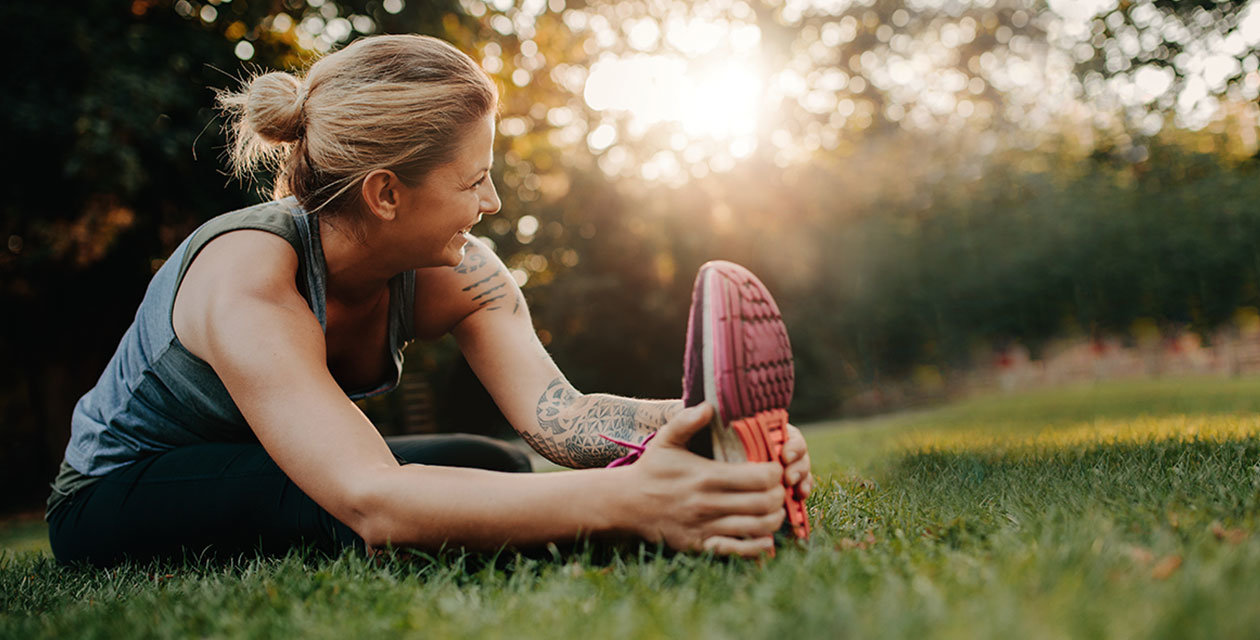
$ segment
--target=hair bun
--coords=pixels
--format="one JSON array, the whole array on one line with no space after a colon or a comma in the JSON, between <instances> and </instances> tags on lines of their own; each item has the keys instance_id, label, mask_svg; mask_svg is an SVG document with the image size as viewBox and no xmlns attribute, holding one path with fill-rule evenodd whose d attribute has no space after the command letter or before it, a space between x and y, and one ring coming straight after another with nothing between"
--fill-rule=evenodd
<instances>
[{"instance_id":1,"label":"hair bun","mask_svg":"<svg viewBox=\"0 0 1260 640\"><path fill-rule=\"evenodd\" d=\"M295 76L285 72L271 72L256 77L249 84L244 107L246 123L263 139L275 143L287 143L296 141L302 136L304 92L302 84Z\"/></svg>"}]
</instances>

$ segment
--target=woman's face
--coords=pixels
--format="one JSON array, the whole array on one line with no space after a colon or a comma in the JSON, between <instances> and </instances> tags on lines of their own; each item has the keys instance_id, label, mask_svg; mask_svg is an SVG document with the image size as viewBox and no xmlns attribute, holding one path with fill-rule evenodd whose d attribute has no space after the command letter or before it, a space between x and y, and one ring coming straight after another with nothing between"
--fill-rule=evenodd
<instances>
[{"instance_id":1,"label":"woman's face","mask_svg":"<svg viewBox=\"0 0 1260 640\"><path fill-rule=\"evenodd\" d=\"M460 142L452 161L436 168L416 187L404 189L398 220L407 236L414 241L410 245L425 262L424 266L457 266L462 260L469 233L483 215L496 213L502 204L489 175L492 162L495 122L491 115L471 126Z\"/></svg>"}]
</instances>

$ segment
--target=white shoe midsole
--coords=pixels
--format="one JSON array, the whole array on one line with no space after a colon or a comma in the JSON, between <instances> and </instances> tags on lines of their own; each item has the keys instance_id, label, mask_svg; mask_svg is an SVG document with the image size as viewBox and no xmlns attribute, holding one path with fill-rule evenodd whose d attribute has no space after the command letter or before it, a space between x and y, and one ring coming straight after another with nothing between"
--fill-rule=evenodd
<instances>
[{"instance_id":1,"label":"white shoe midsole","mask_svg":"<svg viewBox=\"0 0 1260 640\"><path fill-rule=\"evenodd\" d=\"M710 427L714 459L731 462L746 462L748 458L742 443L733 429L728 428L723 422L719 395L717 388L717 368L715 347L718 310L715 305L725 301L725 297L715 297L714 291L718 284L719 275L711 269L705 276L702 292L702 363L705 400L713 406L714 414Z\"/></svg>"}]
</instances>

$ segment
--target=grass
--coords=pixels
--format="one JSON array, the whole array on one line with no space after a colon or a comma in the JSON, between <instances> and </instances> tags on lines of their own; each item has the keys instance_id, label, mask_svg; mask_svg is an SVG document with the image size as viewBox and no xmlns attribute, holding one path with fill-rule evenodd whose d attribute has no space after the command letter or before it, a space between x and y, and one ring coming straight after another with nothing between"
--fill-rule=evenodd
<instances>
[{"instance_id":1,"label":"grass","mask_svg":"<svg viewBox=\"0 0 1260 640\"><path fill-rule=\"evenodd\" d=\"M236 636L610 637L928 637L1115 638L1252 637L1260 624L1260 543L1255 533L1260 512L1260 380L1172 380L1108 385L975 399L933 411L806 428L820 486L809 502L816 534L804 548L786 548L764 565L632 548L476 556L450 552L416 561L373 561L351 554L327 560L295 552L282 559L243 558L229 563L171 562L100 571L59 568L39 544L42 528L29 522L0 529L0 637Z\"/></svg>"},{"instance_id":2,"label":"grass","mask_svg":"<svg viewBox=\"0 0 1260 640\"><path fill-rule=\"evenodd\" d=\"M27 552L50 554L47 527L42 518L42 513L31 513L12 518L7 521L0 521L0 553L7 551L11 554Z\"/></svg>"}]
</instances>

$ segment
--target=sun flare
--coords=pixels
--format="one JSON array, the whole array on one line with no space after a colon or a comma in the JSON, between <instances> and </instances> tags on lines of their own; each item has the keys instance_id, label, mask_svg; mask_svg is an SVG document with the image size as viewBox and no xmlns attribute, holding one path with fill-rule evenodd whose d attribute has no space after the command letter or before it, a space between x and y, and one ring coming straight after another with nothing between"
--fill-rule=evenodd
<instances>
[{"instance_id":1,"label":"sun flare","mask_svg":"<svg viewBox=\"0 0 1260 640\"><path fill-rule=\"evenodd\" d=\"M663 123L676 123L690 139L730 140L754 134L757 127L765 81L756 57L747 56L713 65L699 65L675 55L635 55L622 58L606 58L592 66L583 94L586 104L596 111L621 112L630 115L630 126L646 128Z\"/></svg>"}]
</instances>

